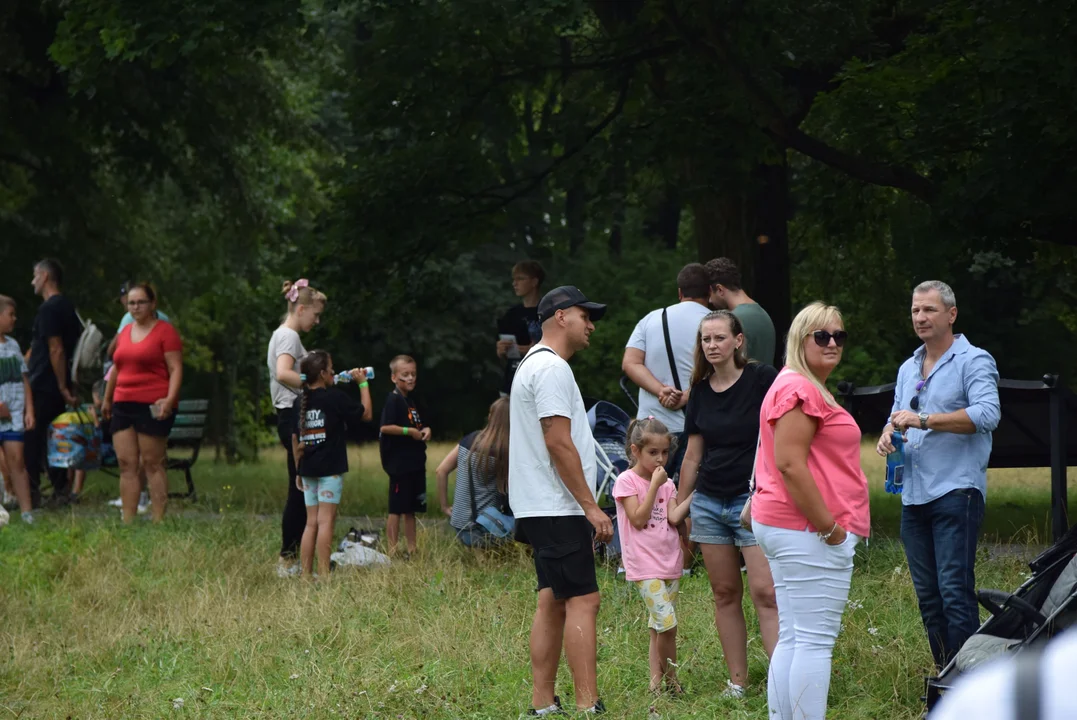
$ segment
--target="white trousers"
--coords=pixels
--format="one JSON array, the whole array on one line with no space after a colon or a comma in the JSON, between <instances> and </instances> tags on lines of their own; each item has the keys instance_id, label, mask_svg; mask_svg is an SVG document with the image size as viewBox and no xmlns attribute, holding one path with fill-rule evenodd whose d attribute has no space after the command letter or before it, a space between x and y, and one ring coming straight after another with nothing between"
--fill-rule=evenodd
<instances>
[{"instance_id":1,"label":"white trousers","mask_svg":"<svg viewBox=\"0 0 1077 720\"><path fill-rule=\"evenodd\" d=\"M768 704L770 720L825 720L830 679L832 654L849 594L857 536L851 533L840 546L828 546L815 532L784 529L753 522L753 531L769 563L775 588L779 622L779 637L768 672Z\"/></svg>"}]
</instances>

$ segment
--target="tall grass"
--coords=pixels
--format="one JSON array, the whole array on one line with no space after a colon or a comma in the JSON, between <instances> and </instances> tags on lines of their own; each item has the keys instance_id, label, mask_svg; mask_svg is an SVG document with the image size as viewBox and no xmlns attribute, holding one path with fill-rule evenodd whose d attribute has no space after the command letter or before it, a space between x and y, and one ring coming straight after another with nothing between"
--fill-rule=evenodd
<instances>
[{"instance_id":1,"label":"tall grass","mask_svg":"<svg viewBox=\"0 0 1077 720\"><path fill-rule=\"evenodd\" d=\"M473 554L456 545L440 523L426 523L420 534L420 555L382 570L338 571L328 584L277 579L274 568L285 479L279 457L259 464L233 467L205 462L195 467L201 499L193 506L176 502L162 526L140 521L126 528L100 501L115 494L115 480L91 476L86 502L68 511L43 514L33 528L15 521L0 533L0 716L32 718L288 717L409 718L515 718L528 705L529 687L527 636L534 605L534 576L529 559L518 546L495 554ZM749 696L743 702L720 698L726 674L713 621L713 602L703 574L684 581L679 609L681 672L690 694L683 700L653 699L647 694L647 636L640 599L610 566L599 569L603 603L599 619L599 687L613 718L766 718L765 663L749 602L745 610L751 627ZM835 653L830 716L837 718L919 718L922 680L930 661L901 547L882 537L858 549L851 598ZM384 512L387 489L374 452L365 448L353 453L342 514L376 516ZM1021 582L1025 557L983 550L977 570L979 585L1011 589ZM1019 474L990 494L1037 501L1045 489ZM885 519L898 499L875 494L872 511ZM1028 516L991 501L987 515ZM569 679L563 671L559 694L571 698ZM430 452L433 466L447 447Z\"/></svg>"}]
</instances>

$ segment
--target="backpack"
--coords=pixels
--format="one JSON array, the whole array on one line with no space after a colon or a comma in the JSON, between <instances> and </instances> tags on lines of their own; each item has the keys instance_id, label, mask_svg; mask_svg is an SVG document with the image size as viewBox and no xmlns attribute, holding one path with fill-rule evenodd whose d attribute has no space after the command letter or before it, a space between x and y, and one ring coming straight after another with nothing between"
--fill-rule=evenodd
<instances>
[{"instance_id":1,"label":"backpack","mask_svg":"<svg viewBox=\"0 0 1077 720\"><path fill-rule=\"evenodd\" d=\"M90 320L85 320L76 312L79 322L83 325L83 330L76 345L71 362L71 373L73 380L76 384L91 384L101 378L103 367L103 357L104 335L96 325Z\"/></svg>"}]
</instances>

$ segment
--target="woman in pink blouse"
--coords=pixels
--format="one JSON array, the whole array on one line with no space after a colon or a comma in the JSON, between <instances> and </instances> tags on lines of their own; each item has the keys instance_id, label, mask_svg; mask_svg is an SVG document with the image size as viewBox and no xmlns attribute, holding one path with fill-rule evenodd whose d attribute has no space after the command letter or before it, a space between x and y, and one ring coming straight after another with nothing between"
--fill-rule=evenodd
<instances>
[{"instance_id":1,"label":"woman in pink blouse","mask_svg":"<svg viewBox=\"0 0 1077 720\"><path fill-rule=\"evenodd\" d=\"M786 365L764 398L760 416L760 447L756 467L756 491L752 501L753 531L768 560L773 577L779 615L779 636L769 669L768 700L771 718L786 720L825 720L831 669L831 656L849 593L856 542L870 533L867 481L860 466L860 431L854 420L836 401L824 384L841 359L846 334L839 309L816 302L804 308L792 322L787 341Z\"/></svg>"}]
</instances>

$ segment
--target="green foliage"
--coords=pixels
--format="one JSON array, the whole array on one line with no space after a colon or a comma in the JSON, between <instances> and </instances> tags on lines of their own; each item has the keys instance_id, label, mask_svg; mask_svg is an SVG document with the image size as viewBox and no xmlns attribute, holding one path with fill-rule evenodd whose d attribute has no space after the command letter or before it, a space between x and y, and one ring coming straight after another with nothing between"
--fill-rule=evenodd
<instances>
[{"instance_id":1,"label":"green foliage","mask_svg":"<svg viewBox=\"0 0 1077 720\"><path fill-rule=\"evenodd\" d=\"M69 291L86 315L106 326L119 315L112 290L129 277L153 279L187 341L188 394L213 398L215 434L231 458L248 455L267 439L265 343L282 309L280 281L306 275L331 298L323 325L306 343L327 346L346 363L377 365L376 397L388 391L384 367L398 351L417 355L424 373L419 387L435 429L450 435L479 424L501 381L493 346L495 320L511 303L507 270L524 256L546 263L552 285L571 281L614 308L575 363L585 394L618 401L622 345L641 314L672 301L674 272L686 261L727 253L743 264L750 290L780 323L803 302L822 297L843 307L853 338L840 374L861 384L887 382L915 344L907 316L909 288L929 276L951 281L961 302L960 329L997 356L1004 376L1034 378L1049 370L1077 379L1074 215L1068 187L1077 139L1070 123L1075 100L1073 1L1035 4L1035 13L1015 0L791 3L540 0L525 3L347 0L274 0L258 3L103 0L13 1L0 7L0 131L0 234L6 247L0 288L21 304L19 339L25 343L34 307L26 277L42 251L57 255L70 267Z\"/></svg>"}]
</instances>

